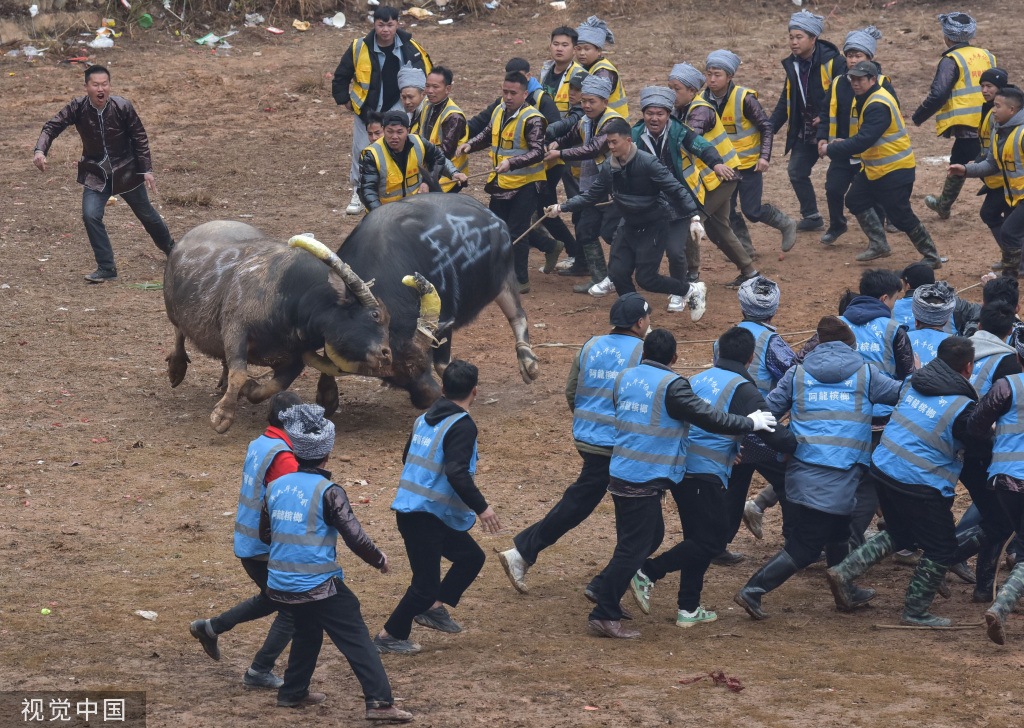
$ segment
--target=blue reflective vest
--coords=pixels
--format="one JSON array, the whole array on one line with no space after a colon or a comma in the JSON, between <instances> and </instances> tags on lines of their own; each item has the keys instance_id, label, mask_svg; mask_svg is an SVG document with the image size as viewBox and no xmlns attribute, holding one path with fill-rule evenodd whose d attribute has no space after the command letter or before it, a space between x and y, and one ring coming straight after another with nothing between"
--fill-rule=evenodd
<instances>
[{"instance_id":1,"label":"blue reflective vest","mask_svg":"<svg viewBox=\"0 0 1024 728\"><path fill-rule=\"evenodd\" d=\"M1020 415L1020 408L1024 401L1024 374L1014 374L1006 377L1007 383L1011 386L1012 398L1010 410L996 421L992 460L987 472L990 478L1001 473L1019 479L1024 479L1024 420Z\"/></svg>"},{"instance_id":2,"label":"blue reflective vest","mask_svg":"<svg viewBox=\"0 0 1024 728\"><path fill-rule=\"evenodd\" d=\"M283 592L306 592L334 577L344 578L342 569L336 562L336 544L338 531L325 523L323 509L323 493L333 483L319 474L297 472L282 476L268 485L267 504L272 532L268 566L268 587Z\"/></svg>"},{"instance_id":3,"label":"blue reflective vest","mask_svg":"<svg viewBox=\"0 0 1024 728\"><path fill-rule=\"evenodd\" d=\"M854 333L857 343L857 351L861 354L865 361L877 363L877 367L880 371L891 379L895 379L896 366L893 343L900 324L892 318L880 317L861 325L854 325L845 316L841 316ZM893 406L877 404L872 407L872 417L886 417L891 414Z\"/></svg>"},{"instance_id":4,"label":"blue reflective vest","mask_svg":"<svg viewBox=\"0 0 1024 728\"><path fill-rule=\"evenodd\" d=\"M426 423L424 414L416 419L397 494L390 508L399 512L425 512L433 514L449 527L459 531L468 531L476 522L476 515L458 496L445 475L443 439L452 425L469 413L461 412L449 416L432 426ZM469 469L471 474L476 472L477 450L475 442Z\"/></svg>"},{"instance_id":5,"label":"blue reflective vest","mask_svg":"<svg viewBox=\"0 0 1024 728\"><path fill-rule=\"evenodd\" d=\"M846 380L833 383L820 382L801 365L797 365L794 373L790 428L798 443L795 456L801 462L846 470L858 463L866 465L870 462L872 405L868 396L872 368L865 364Z\"/></svg>"},{"instance_id":6,"label":"blue reflective vest","mask_svg":"<svg viewBox=\"0 0 1024 728\"><path fill-rule=\"evenodd\" d=\"M748 368L748 373L762 396L766 396L778 383L772 375L766 364L766 358L769 340L777 333L773 329L763 324L751 321L743 321L736 325L749 331L755 336L755 349L753 359ZM713 346L714 358L718 360L718 345L717 340Z\"/></svg>"},{"instance_id":7,"label":"blue reflective vest","mask_svg":"<svg viewBox=\"0 0 1024 728\"><path fill-rule=\"evenodd\" d=\"M974 361L974 367L970 379L971 384L974 386L980 396L984 396L991 388L993 384L993 376L1002 358L1009 355L1008 353L998 353L991 355L982 357Z\"/></svg>"},{"instance_id":8,"label":"blue reflective vest","mask_svg":"<svg viewBox=\"0 0 1024 728\"><path fill-rule=\"evenodd\" d=\"M710 433L694 425L689 431L685 466L687 475L696 474L708 474L718 477L727 488L734 461L739 452L744 435L730 436ZM740 375L715 366L691 378L690 383L695 394L716 409L728 412L737 386L748 380Z\"/></svg>"},{"instance_id":9,"label":"blue reflective vest","mask_svg":"<svg viewBox=\"0 0 1024 728\"><path fill-rule=\"evenodd\" d=\"M684 476L689 424L670 417L665 410L665 396L668 385L681 377L673 372L657 366L641 362L639 366L623 370L616 379L613 396L616 432L609 472L612 477L628 482L641 483L664 478L676 483Z\"/></svg>"},{"instance_id":10,"label":"blue reflective vest","mask_svg":"<svg viewBox=\"0 0 1024 728\"><path fill-rule=\"evenodd\" d=\"M952 334L932 329L909 330L908 337L912 344L913 350L917 354L921 364L923 366L935 359L937 355L937 350L942 341L949 337Z\"/></svg>"},{"instance_id":11,"label":"blue reflective vest","mask_svg":"<svg viewBox=\"0 0 1024 728\"><path fill-rule=\"evenodd\" d=\"M917 323L912 311L912 303L913 299L912 296L899 299L895 304L892 317L898 323L907 327L912 334ZM944 326L942 330L948 334L954 334L952 314Z\"/></svg>"},{"instance_id":12,"label":"blue reflective vest","mask_svg":"<svg viewBox=\"0 0 1024 728\"><path fill-rule=\"evenodd\" d=\"M615 432L615 413L612 396L615 379L622 370L636 366L642 356L643 340L633 336L620 334L609 334L602 336L594 337L587 341L579 355L579 373L573 415L573 436L575 440L592 445L611 448L614 444Z\"/></svg>"},{"instance_id":13,"label":"blue reflective vest","mask_svg":"<svg viewBox=\"0 0 1024 728\"><path fill-rule=\"evenodd\" d=\"M958 453L964 446L952 436L953 423L962 410L971 402L970 398L961 395L927 396L920 394L908 382L901 391L900 399L872 457L872 464L897 482L926 485L940 491L943 496L952 496L962 468L962 461Z\"/></svg>"},{"instance_id":14,"label":"blue reflective vest","mask_svg":"<svg viewBox=\"0 0 1024 728\"><path fill-rule=\"evenodd\" d=\"M274 458L278 453L291 450L284 440L261 435L249 445L243 468L243 473L235 524L234 543L234 552L237 558L251 558L269 553L269 546L260 541L258 532L261 507L266 491L265 476Z\"/></svg>"}]
</instances>

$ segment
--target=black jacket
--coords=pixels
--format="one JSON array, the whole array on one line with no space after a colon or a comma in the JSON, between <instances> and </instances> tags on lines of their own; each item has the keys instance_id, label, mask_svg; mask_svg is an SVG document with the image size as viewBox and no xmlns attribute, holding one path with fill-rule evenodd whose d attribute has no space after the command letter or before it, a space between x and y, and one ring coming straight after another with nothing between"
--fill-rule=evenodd
<instances>
[{"instance_id":1,"label":"black jacket","mask_svg":"<svg viewBox=\"0 0 1024 728\"><path fill-rule=\"evenodd\" d=\"M355 73L353 50L350 43L336 70L332 83L332 95L339 106L350 102L349 91L350 85L353 81ZM364 38L368 48L372 69L368 92L360 111L360 117L365 121L367 111L376 109L380 97L382 84L378 57L373 51L375 40L375 31L371 30ZM426 54L419 51L412 43L411 35L403 30L397 30L397 36L402 42L400 48L403 61L401 65L409 62L415 67L425 71L430 60Z\"/></svg>"},{"instance_id":2,"label":"black jacket","mask_svg":"<svg viewBox=\"0 0 1024 728\"><path fill-rule=\"evenodd\" d=\"M824 114L817 130L817 139L822 140L827 140L829 135L829 126L828 122L833 94L837 97L836 135L837 139L845 139L849 137L850 115L855 96L848 78L844 75L838 78L833 84L825 98ZM885 78L881 86L891 94L899 105L899 100L888 78Z\"/></svg>"},{"instance_id":3,"label":"black jacket","mask_svg":"<svg viewBox=\"0 0 1024 728\"><path fill-rule=\"evenodd\" d=\"M379 198L380 172L372 155L364 151L360 159L359 176L357 187L357 193L364 206L369 210L374 210L382 205ZM450 178L458 172L457 168L447 159L440 148L423 138L424 152L424 165L427 169L421 169L421 181L427 181L423 178L428 172L437 176L443 174ZM397 162L405 162L397 157L385 143L384 147L388 154ZM405 155L412 154L412 141L406 140Z\"/></svg>"},{"instance_id":4,"label":"black jacket","mask_svg":"<svg viewBox=\"0 0 1024 728\"><path fill-rule=\"evenodd\" d=\"M578 126L579 122L585 115L581 105L576 105L570 107L565 117L555 122L548 125L545 138L546 143L552 142L567 135L570 131Z\"/></svg>"},{"instance_id":5,"label":"black jacket","mask_svg":"<svg viewBox=\"0 0 1024 728\"><path fill-rule=\"evenodd\" d=\"M892 121L892 112L886 104L880 103L873 103L861 112L859 129L857 134L850 138L842 138L828 145L827 154L831 160L845 160L856 154L862 153L868 149L880 138L885 134ZM879 88L877 82L866 93L855 97L855 103L858 108L862 108L867 98ZM847 116L847 125L850 120Z\"/></svg>"},{"instance_id":6,"label":"black jacket","mask_svg":"<svg viewBox=\"0 0 1024 728\"><path fill-rule=\"evenodd\" d=\"M788 121L785 153L788 153L796 142L803 125L803 115L804 105L800 86L795 56L791 55L781 61L789 83L791 114L787 114L787 98L784 88L771 117L772 126L776 135ZM832 79L846 73L846 60L837 47L830 42L818 38L811 59L808 96L812 116L820 118L822 123L827 123L828 109L826 102L826 92L821 83L821 66L832 61ZM815 142L812 138L804 140L808 143Z\"/></svg>"},{"instance_id":7,"label":"black jacket","mask_svg":"<svg viewBox=\"0 0 1024 728\"><path fill-rule=\"evenodd\" d=\"M469 415L455 422L448 430L443 439L445 474L452 488L463 502L477 514L483 513L488 507L486 500L476 485L469 468L477 440L477 427ZM424 415L427 424L433 426L447 417L464 411L461 407L443 397L433 404ZM408 456L411 439L411 434L403 453L403 464Z\"/></svg>"},{"instance_id":8,"label":"black jacket","mask_svg":"<svg viewBox=\"0 0 1024 728\"><path fill-rule=\"evenodd\" d=\"M548 93L535 93L528 96L527 103L536 107L544 116L550 125L561 120L561 115L555 102ZM494 109L502 102L500 97L475 116L468 120L469 138L473 138L489 126ZM539 105L535 102L536 96L540 97Z\"/></svg>"}]
</instances>

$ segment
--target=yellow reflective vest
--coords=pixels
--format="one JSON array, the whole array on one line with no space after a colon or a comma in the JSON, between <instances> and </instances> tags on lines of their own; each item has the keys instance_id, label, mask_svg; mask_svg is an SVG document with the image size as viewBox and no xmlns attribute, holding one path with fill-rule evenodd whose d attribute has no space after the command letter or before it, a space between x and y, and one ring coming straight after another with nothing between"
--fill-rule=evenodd
<instances>
[{"instance_id":1,"label":"yellow reflective vest","mask_svg":"<svg viewBox=\"0 0 1024 728\"><path fill-rule=\"evenodd\" d=\"M404 170L400 168L390 153L383 137L365 149L364 154L370 154L374 159L378 172L378 196L381 203L386 204L416 193L422 181L420 170L424 160L425 152L423 141L418 135L409 134L408 139L412 144Z\"/></svg>"},{"instance_id":2,"label":"yellow reflective vest","mask_svg":"<svg viewBox=\"0 0 1024 728\"><path fill-rule=\"evenodd\" d=\"M608 107L616 112L624 118L628 118L629 114L627 100L621 81L621 76L615 67L606 59L602 57L595 62L587 71L592 75L602 69L607 70L615 74L616 80L616 84L611 94L608 99Z\"/></svg>"},{"instance_id":3,"label":"yellow reflective vest","mask_svg":"<svg viewBox=\"0 0 1024 728\"><path fill-rule=\"evenodd\" d=\"M1005 200L1012 209L1024 198L1024 159L1022 159L1022 145L1024 145L1024 125L1019 125L1001 139L993 131L991 141L994 156L1002 175L1004 194Z\"/></svg>"},{"instance_id":4,"label":"yellow reflective vest","mask_svg":"<svg viewBox=\"0 0 1024 728\"><path fill-rule=\"evenodd\" d=\"M971 46L948 50L944 55L953 59L957 64L959 71L959 77L949 97L936 115L936 131L939 136L950 127L960 125L977 128L982 122L981 111L984 101L980 87L980 76L988 69L995 67L996 61L995 56L987 50Z\"/></svg>"},{"instance_id":5,"label":"yellow reflective vest","mask_svg":"<svg viewBox=\"0 0 1024 728\"><path fill-rule=\"evenodd\" d=\"M979 139L982 149L984 158L986 151L992 147L993 130L992 123L991 108L985 115L979 128ZM996 174L981 178L986 188L993 189L999 189L1003 187L1003 178L1001 174Z\"/></svg>"},{"instance_id":6,"label":"yellow reflective vest","mask_svg":"<svg viewBox=\"0 0 1024 728\"><path fill-rule=\"evenodd\" d=\"M445 101L436 121L427 139L441 149L441 133L442 125L447 118L454 114L462 116L465 121L465 114L449 97ZM468 155L462 154L458 154L450 160L459 172L466 173L468 166ZM439 182L442 189L447 193L457 184L448 177L440 176ZM469 136L467 126L458 142L460 146L468 140ZM429 113L433 109L428 108L421 113ZM426 118L421 115L421 121L425 123Z\"/></svg>"},{"instance_id":7,"label":"yellow reflective vest","mask_svg":"<svg viewBox=\"0 0 1024 728\"><path fill-rule=\"evenodd\" d=\"M757 92L751 89L734 85L727 98L720 116L720 120L726 133L734 148L738 163L734 168L744 170L753 168L757 163L760 156L761 134L757 126L745 117L743 111L743 106L746 95L751 94L757 99ZM705 100L711 101L706 96L712 92L705 90Z\"/></svg>"},{"instance_id":8,"label":"yellow reflective vest","mask_svg":"<svg viewBox=\"0 0 1024 728\"><path fill-rule=\"evenodd\" d=\"M726 165L733 169L739 168L740 160L735 149L715 108L700 96L696 96L688 107L683 123L692 126L689 122L690 115L694 109L703 106L711 109L715 114L715 124L712 130L702 135L716 149ZM697 158L685 150L681 150L683 157L684 176L688 176L688 164L695 166L706 190L711 191L717 188L721 183L714 171Z\"/></svg>"},{"instance_id":9,"label":"yellow reflective vest","mask_svg":"<svg viewBox=\"0 0 1024 728\"><path fill-rule=\"evenodd\" d=\"M545 128L547 123L543 115L534 106L524 105L502 125L502 117L505 110L504 103L500 103L492 112L491 123L492 136L491 155L492 166L496 167L504 160L523 155L530 151L525 138L526 121L537 116L544 122ZM517 189L527 184L546 180L545 165L542 159L534 164L499 175L492 173L488 178L488 183L497 178L498 186L503 189Z\"/></svg>"},{"instance_id":10,"label":"yellow reflective vest","mask_svg":"<svg viewBox=\"0 0 1024 728\"><path fill-rule=\"evenodd\" d=\"M856 134L855 129L859 129L859 116L872 104L885 104L891 112L890 125L882 136L860 155L868 180L876 180L897 169L914 169L916 162L909 137L896 100L888 91L880 87L864 101L862 108L855 100L851 110L851 137Z\"/></svg>"},{"instance_id":11,"label":"yellow reflective vest","mask_svg":"<svg viewBox=\"0 0 1024 728\"><path fill-rule=\"evenodd\" d=\"M609 106L595 122L591 125L591 119L583 115L578 124L579 134L585 146L593 137L601 134L603 128L609 120L622 116L613 110ZM607 154L601 154L592 160L595 165L599 165L607 159ZM589 131L593 128L593 132Z\"/></svg>"},{"instance_id":12,"label":"yellow reflective vest","mask_svg":"<svg viewBox=\"0 0 1024 728\"><path fill-rule=\"evenodd\" d=\"M573 60L562 75L558 86L553 97L556 105L562 117L565 117L571 106L569 99L569 81L576 72L584 69L580 64Z\"/></svg>"},{"instance_id":13,"label":"yellow reflective vest","mask_svg":"<svg viewBox=\"0 0 1024 728\"><path fill-rule=\"evenodd\" d=\"M364 38L358 38L352 43L353 62L355 70L350 91L350 99L354 113L359 114L369 92L373 66L371 61L372 49L366 42ZM429 75L432 65L426 51L413 39L408 40L420 53L423 60L425 73Z\"/></svg>"},{"instance_id":14,"label":"yellow reflective vest","mask_svg":"<svg viewBox=\"0 0 1024 728\"><path fill-rule=\"evenodd\" d=\"M820 81L823 92L827 92L834 82L833 67L835 58L831 58L827 63L820 65ZM792 114L792 107L791 84L788 74L784 92L786 96L787 119L789 123L793 123Z\"/></svg>"}]
</instances>

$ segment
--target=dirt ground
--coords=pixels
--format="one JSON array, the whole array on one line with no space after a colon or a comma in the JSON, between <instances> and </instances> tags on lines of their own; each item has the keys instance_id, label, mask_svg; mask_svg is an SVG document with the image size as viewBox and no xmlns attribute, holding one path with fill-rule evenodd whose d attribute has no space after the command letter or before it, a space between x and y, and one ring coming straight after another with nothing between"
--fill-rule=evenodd
<instances>
[{"instance_id":1,"label":"dirt ground","mask_svg":"<svg viewBox=\"0 0 1024 728\"><path fill-rule=\"evenodd\" d=\"M245 445L263 429L266 407L242 404L233 429L221 437L208 426L220 365L196 354L184 384L171 391L163 361L172 343L160 292L139 285L162 278L162 258L122 202L106 214L121 276L117 283L89 287L81 278L94 264L79 217L78 140L71 130L54 145L47 175L31 167L31 152L41 124L81 90L81 73L47 60L0 59L4 101L0 122L0 276L2 399L0 426L0 689L126 689L148 691L150 726L362 724L359 687L336 649L325 645L312 687L330 694L324 707L297 713L273 708L273 694L246 692L239 680L270 623L244 624L222 638L223 660L213 664L188 632L189 620L213 615L254 593L231 550L232 524ZM836 614L819 564L794 578L764 601L774 619L756 624L730 602L736 589L781 546L778 511L769 513L763 542L742 531L733 547L749 557L741 565L709 571L704 602L720 614L717 623L683 632L674 627L675 589L671 578L656 588L652 615L637 620L641 641L617 642L587 636L583 586L606 561L614 545L614 516L608 499L587 522L545 553L529 575L530 596L514 593L493 555L455 613L466 629L458 637L415 629L425 651L415 658L384 658L396 692L421 726L528 726L702 724L757 726L1012 726L1024 720L1020 684L1024 619L1010 617L1008 646L999 649L979 630L940 633L880 631L873 624L897 624L909 570L886 562L864 580L880 592L869 609L853 615ZM211 218L243 219L281 237L309 231L336 247L356 222L347 216L350 118L330 97L330 75L356 30L323 27L299 35L281 18L282 37L249 28L232 37L228 58L156 28L91 56L112 68L114 91L133 99L149 131L162 210L175 237ZM543 374L532 386L519 380L508 325L493 305L455 338L454 354L480 364L480 482L505 526L499 536L476 535L488 554L545 512L578 472L562 390L572 350L537 348ZM367 530L393 559L394 572L383 577L340 548L338 554L370 628L377 630L408 584L407 563L390 509L413 411L404 392L384 389L374 380L343 380L333 474L346 487ZM745 59L737 80L757 88L770 109L780 89L789 3L758 2L716 18L710 10L682 9L670 15L603 6L617 39L613 54L631 99L681 59L700 64L708 50L730 46ZM501 11L439 27L432 20L411 29L435 59L456 69L455 100L473 114L494 98L505 59L518 54L541 63L550 27L584 18L586 10L558 14L543 3L538 17ZM756 226L759 270L781 283L780 332L806 332L858 280L863 236L853 231L828 250L806 233L783 262L776 232ZM935 4L860 2L833 13L825 36L840 44L847 31L873 22L885 33L878 55L909 113L924 96L942 45ZM911 132L920 167L914 204L948 262L941 274L958 288L972 284L997 256L970 182L947 223L925 209L922 197L940 188L949 142L936 139L931 122ZM573 295L567 279L536 274L525 301L535 342L577 343L606 330L609 301ZM670 328L682 342L682 366L707 365L711 340L741 316L735 294L722 286L736 274L720 252L707 248L703 276L709 287L708 313L700 323L664 312L665 297L652 294L656 326ZM994 51L1013 79L1024 70L1001 26L1016 4L1005 0L977 5L980 43ZM983 607L970 603L970 587L953 580L953 599L936 604L936 612L964 623L979 623ZM795 214L779 138L764 198ZM706 681L681 686L680 680L716 670L739 679L746 689L736 694ZM903 235L891 235L895 254L884 264L899 269L918 257ZM294 386L305 399L315 395L315 376L306 374ZM674 510L667 508L668 543L681 537ZM823 206L824 163L813 174ZM153 623L132 614L139 609L159 612ZM485 168L480 155L471 158L472 172Z\"/></svg>"}]
</instances>

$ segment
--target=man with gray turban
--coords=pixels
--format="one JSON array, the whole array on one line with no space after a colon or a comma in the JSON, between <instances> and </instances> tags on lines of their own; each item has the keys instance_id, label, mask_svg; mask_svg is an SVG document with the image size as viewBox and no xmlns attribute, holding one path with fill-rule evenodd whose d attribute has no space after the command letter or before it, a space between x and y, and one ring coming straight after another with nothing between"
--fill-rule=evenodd
<instances>
[{"instance_id":1,"label":"man with gray turban","mask_svg":"<svg viewBox=\"0 0 1024 728\"><path fill-rule=\"evenodd\" d=\"M259 517L259 539L270 546L268 566L268 596L293 616L295 628L288 664L277 698L278 707L299 708L324 702L326 694L308 692L325 631L345 657L362 688L368 720L406 722L414 716L394 706L389 680L362 617L358 598L345 584L343 570L336 561L336 543L339 533L347 547L372 567L385 574L390 570L388 559L363 530L353 512L344 489L331 481L331 473L324 470L335 441L335 427L319 405L297 404L279 413L298 465L298 471L281 476L269 484Z\"/></svg>"},{"instance_id":2,"label":"man with gray turban","mask_svg":"<svg viewBox=\"0 0 1024 728\"><path fill-rule=\"evenodd\" d=\"M984 101L978 80L984 71L996 67L996 58L992 53L972 43L977 27L973 18L963 11L939 15L945 47L928 94L911 118L914 125L919 126L934 115L936 120L936 132L939 137L954 139L950 155L950 164L969 164L981 154L978 130L982 120L982 108ZM961 177L946 177L940 196L927 195L925 204L942 219L949 219L951 207L959 195L965 180Z\"/></svg>"},{"instance_id":3,"label":"man with gray turban","mask_svg":"<svg viewBox=\"0 0 1024 728\"><path fill-rule=\"evenodd\" d=\"M771 117L772 126L776 134L788 123L785 153L791 153L788 169L789 179L799 201L802 219L798 224L798 231L814 231L824 229L824 223L819 212L810 173L819 158L816 140L817 128L828 120L827 92L835 78L846 72L846 62L835 45L820 38L824 25L824 18L804 10L791 15L789 26L789 46L792 54L782 61L786 76L785 85Z\"/></svg>"},{"instance_id":4,"label":"man with gray turban","mask_svg":"<svg viewBox=\"0 0 1024 728\"><path fill-rule=\"evenodd\" d=\"M721 49L709 53L705 63L705 88L701 97L714 107L736 152L739 162L736 171L740 177L730 202L730 225L748 254L754 255L754 248L743 216L753 223L761 222L782 232L782 250L789 250L795 242L797 222L775 207L762 203L763 174L769 167L774 132L770 120L758 100L756 91L735 84L732 80L740 65L740 58L731 51ZM742 211L737 211L737 200Z\"/></svg>"},{"instance_id":5,"label":"man with gray turban","mask_svg":"<svg viewBox=\"0 0 1024 728\"><path fill-rule=\"evenodd\" d=\"M400 99L403 107L409 116L412 133L420 133L420 124L423 111L428 104L426 100L426 75L422 69L406 64L398 73L398 84L400 92Z\"/></svg>"},{"instance_id":6,"label":"man with gray turban","mask_svg":"<svg viewBox=\"0 0 1024 728\"><path fill-rule=\"evenodd\" d=\"M957 299L955 291L946 281L939 281L935 283L918 286L915 290L912 301L912 308L915 325L914 330L908 332L915 354L919 357L922 366L933 360L937 355L939 344L951 335L946 329L955 308Z\"/></svg>"},{"instance_id":7,"label":"man with gray turban","mask_svg":"<svg viewBox=\"0 0 1024 728\"><path fill-rule=\"evenodd\" d=\"M714 107L701 97L698 92L704 82L704 74L689 63L675 64L670 72L668 85L676 95L673 117L702 137L721 157L722 163L710 168L698 155L681 148L684 179L707 216L706 225L708 237L738 268L740 275L726 286L734 288L758 274L752 263L751 253L744 249L729 223L729 210L733 194L738 184L739 176L733 169L741 163ZM691 235L687 242L687 266L691 281L695 281L700 269L700 254L699 241Z\"/></svg>"},{"instance_id":8,"label":"man with gray turban","mask_svg":"<svg viewBox=\"0 0 1024 728\"><path fill-rule=\"evenodd\" d=\"M605 23L596 16L591 16L576 29L577 41L575 48L576 61L590 74L608 80L611 85L608 101L608 106L623 117L628 119L629 113L627 100L618 71L603 55L604 44L614 44L614 36Z\"/></svg>"}]
</instances>

